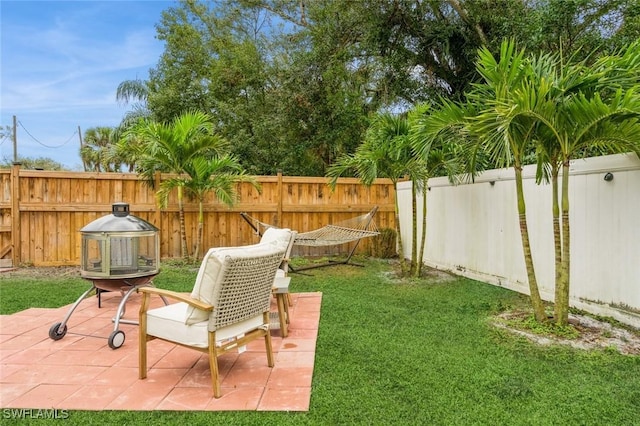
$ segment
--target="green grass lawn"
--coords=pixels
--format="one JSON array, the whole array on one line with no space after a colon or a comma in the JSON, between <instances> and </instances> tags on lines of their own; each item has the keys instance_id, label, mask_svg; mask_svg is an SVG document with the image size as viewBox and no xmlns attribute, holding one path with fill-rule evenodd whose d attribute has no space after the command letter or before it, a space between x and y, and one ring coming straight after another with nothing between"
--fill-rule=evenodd
<instances>
[{"instance_id":1,"label":"green grass lawn","mask_svg":"<svg viewBox=\"0 0 640 426\"><path fill-rule=\"evenodd\" d=\"M374 425L401 424L451 425L640 425L640 357L623 355L607 350L584 351L563 346L542 347L490 325L490 318L499 311L529 305L526 297L504 289L464 278L442 279L436 276L418 280L397 280L388 261L367 260L365 267L337 266L309 271L306 275L292 274L292 292L320 291L323 295L310 410L304 413L262 412L96 412L72 411L64 424L177 424L336 425L351 424ZM77 277L27 279L19 278L4 279L0 274L0 305L3 315L30 307L59 306L73 302L87 286L87 282ZM185 291L191 289L196 273L193 267L164 266L154 283L159 287Z\"/></svg>"}]
</instances>

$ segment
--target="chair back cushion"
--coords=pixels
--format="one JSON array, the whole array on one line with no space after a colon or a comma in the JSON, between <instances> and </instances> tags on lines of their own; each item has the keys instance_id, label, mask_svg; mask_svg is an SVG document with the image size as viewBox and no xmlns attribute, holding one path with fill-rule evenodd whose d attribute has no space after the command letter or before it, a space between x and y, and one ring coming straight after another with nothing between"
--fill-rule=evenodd
<instances>
[{"instance_id":1,"label":"chair back cushion","mask_svg":"<svg viewBox=\"0 0 640 426\"><path fill-rule=\"evenodd\" d=\"M286 228L281 228L269 227L263 234L260 243L275 241L287 248L286 249L284 260L279 268L286 274L288 269L288 261L291 255L292 250L297 232Z\"/></svg>"},{"instance_id":2,"label":"chair back cushion","mask_svg":"<svg viewBox=\"0 0 640 426\"><path fill-rule=\"evenodd\" d=\"M266 229L261 238L260 243L266 243L275 241L282 244L287 247L291 238L292 232L289 228L280 228L270 227Z\"/></svg>"},{"instance_id":3,"label":"chair back cushion","mask_svg":"<svg viewBox=\"0 0 640 426\"><path fill-rule=\"evenodd\" d=\"M247 246L216 248L210 249L205 256L198 273L191 297L214 306L212 314L192 307L187 309L185 323L192 324L203 321L209 320L210 326L215 329L246 318L269 309L269 297L277 268L283 259L286 248L277 241L273 241Z\"/></svg>"}]
</instances>

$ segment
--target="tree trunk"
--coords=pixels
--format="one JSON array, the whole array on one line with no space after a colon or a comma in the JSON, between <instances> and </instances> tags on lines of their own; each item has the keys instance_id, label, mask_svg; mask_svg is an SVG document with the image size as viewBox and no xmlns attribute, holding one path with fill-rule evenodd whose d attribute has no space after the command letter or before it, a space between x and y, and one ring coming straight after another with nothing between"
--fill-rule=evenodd
<instances>
[{"instance_id":1,"label":"tree trunk","mask_svg":"<svg viewBox=\"0 0 640 426\"><path fill-rule=\"evenodd\" d=\"M562 257L560 279L556 286L555 315L556 325L561 326L568 325L570 274L570 234L569 211L569 195L568 191L569 179L569 160L563 161L562 172L562 219L561 223L562 231Z\"/></svg>"},{"instance_id":2,"label":"tree trunk","mask_svg":"<svg viewBox=\"0 0 640 426\"><path fill-rule=\"evenodd\" d=\"M196 244L194 252L194 259L200 259L200 249L202 244L203 238L203 224L204 220L203 209L203 204L200 198L199 203L198 224Z\"/></svg>"},{"instance_id":3,"label":"tree trunk","mask_svg":"<svg viewBox=\"0 0 640 426\"><path fill-rule=\"evenodd\" d=\"M181 244L181 255L183 259L188 259L188 252L186 234L186 229L184 209L183 194L183 187L178 185L178 194L177 196L178 200L179 212L179 216Z\"/></svg>"},{"instance_id":4,"label":"tree trunk","mask_svg":"<svg viewBox=\"0 0 640 426\"><path fill-rule=\"evenodd\" d=\"M522 176L522 168L514 165L517 196L518 210L522 244L530 292L530 296L535 317L538 322L546 322L546 316L543 303L539 293L531 251L526 216L526 207L524 198Z\"/></svg>"},{"instance_id":5,"label":"tree trunk","mask_svg":"<svg viewBox=\"0 0 640 426\"><path fill-rule=\"evenodd\" d=\"M462 6L458 0L448 0L448 2L452 7L457 12L460 17L467 25L472 26L481 42L484 46L488 43L485 35L480 25L476 21L475 23L470 19L468 14L466 10Z\"/></svg>"},{"instance_id":6,"label":"tree trunk","mask_svg":"<svg viewBox=\"0 0 640 426\"><path fill-rule=\"evenodd\" d=\"M425 181L422 187L423 200L422 207L422 231L420 249L418 259L415 276L420 278L422 269L424 256L424 252L426 244L427 230L427 197L428 191L427 182Z\"/></svg>"}]
</instances>

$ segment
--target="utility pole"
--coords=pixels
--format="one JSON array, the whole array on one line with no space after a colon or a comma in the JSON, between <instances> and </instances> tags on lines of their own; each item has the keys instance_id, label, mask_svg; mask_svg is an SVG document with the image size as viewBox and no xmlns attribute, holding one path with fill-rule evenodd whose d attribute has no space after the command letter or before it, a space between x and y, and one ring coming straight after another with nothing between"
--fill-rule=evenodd
<instances>
[{"instance_id":1,"label":"utility pole","mask_svg":"<svg viewBox=\"0 0 640 426\"><path fill-rule=\"evenodd\" d=\"M82 155L83 142L81 130L80 126L78 124L78 132L80 144L80 154L83 165L83 169L86 173L87 169L87 166L85 161Z\"/></svg>"},{"instance_id":2,"label":"utility pole","mask_svg":"<svg viewBox=\"0 0 640 426\"><path fill-rule=\"evenodd\" d=\"M18 163L17 144L17 119L15 115L13 117L13 130L12 134L13 146L13 154L14 160L13 158L14 163Z\"/></svg>"}]
</instances>

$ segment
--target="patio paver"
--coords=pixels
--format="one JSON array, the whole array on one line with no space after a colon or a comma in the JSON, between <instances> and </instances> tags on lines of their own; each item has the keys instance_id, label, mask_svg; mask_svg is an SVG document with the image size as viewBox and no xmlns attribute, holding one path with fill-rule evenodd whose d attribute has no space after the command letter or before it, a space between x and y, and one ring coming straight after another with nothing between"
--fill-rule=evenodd
<instances>
[{"instance_id":1,"label":"patio paver","mask_svg":"<svg viewBox=\"0 0 640 426\"><path fill-rule=\"evenodd\" d=\"M110 349L106 341L113 328L111 317L115 314L121 296L115 293L102 294L102 307L98 309L97 300L84 300L69 319L67 336L57 342L48 338L48 330L54 323L62 321L70 306L54 309L33 308L10 315L0 315L0 408L108 410L192 410L211 411L234 410L283 411L308 411L309 407L322 293L293 293L288 337L282 338L278 329L271 331L276 366L267 368L263 341L251 342L244 353L228 353L219 358L223 397L218 399L213 398L207 356L196 351L157 340L148 343L148 378L140 381L137 376L138 342L137 325L120 324L119 328L127 335L123 346L115 350ZM140 296L134 295L128 300L125 318L136 319ZM273 301L272 310L278 309Z\"/></svg>"}]
</instances>

